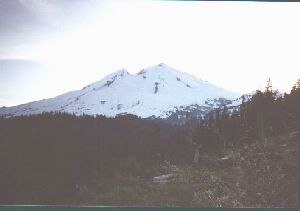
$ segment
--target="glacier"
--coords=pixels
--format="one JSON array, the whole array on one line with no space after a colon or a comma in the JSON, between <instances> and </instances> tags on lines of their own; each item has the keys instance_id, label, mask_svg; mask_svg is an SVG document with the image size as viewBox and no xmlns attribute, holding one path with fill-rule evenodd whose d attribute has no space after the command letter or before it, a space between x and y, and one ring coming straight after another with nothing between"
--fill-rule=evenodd
<instances>
[{"instance_id":1,"label":"glacier","mask_svg":"<svg viewBox=\"0 0 300 211\"><path fill-rule=\"evenodd\" d=\"M15 116L37 114L45 112L63 112L72 113L76 115L104 115L108 117L113 117L124 114L133 114L143 118L154 117L165 118L169 117L172 113L186 107L198 105L208 109L216 106L208 103L217 99L237 100L241 95L221 88L187 73L177 70L161 62L160 64L149 67L142 70L136 74L131 74L125 69L119 70L108 75L101 80L84 87L83 89L69 92L56 97L28 103L10 107L4 107L0 108L0 116L10 117Z\"/></svg>"}]
</instances>

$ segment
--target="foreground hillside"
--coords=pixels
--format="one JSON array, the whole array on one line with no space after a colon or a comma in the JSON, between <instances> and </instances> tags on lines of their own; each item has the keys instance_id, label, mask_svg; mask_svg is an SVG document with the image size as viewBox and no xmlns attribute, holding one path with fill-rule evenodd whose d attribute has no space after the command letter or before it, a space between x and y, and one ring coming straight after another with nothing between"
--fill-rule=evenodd
<instances>
[{"instance_id":1,"label":"foreground hillside","mask_svg":"<svg viewBox=\"0 0 300 211\"><path fill-rule=\"evenodd\" d=\"M238 138L238 145L232 145L224 151L201 151L199 162L194 162L195 154L195 146L186 139L188 135L187 129L140 119L133 116L126 116L113 119L108 119L104 117L77 117L66 114L46 114L36 116L1 119L0 124L1 131L0 136L0 166L2 170L0 178L0 204L69 204L112 205L192 206L209 207L298 207L298 189L299 127L278 135L265 137L264 141L250 136ZM173 175L164 183L153 183L153 177L168 174Z\"/></svg>"},{"instance_id":2,"label":"foreground hillside","mask_svg":"<svg viewBox=\"0 0 300 211\"><path fill-rule=\"evenodd\" d=\"M222 160L218 157L213 156L207 157L197 164L191 165L173 165L168 162L162 164L157 170L157 174L164 174L168 173L174 175L166 183L160 184L154 184L150 177L143 177L120 174L115 176L111 183L106 186L107 190L102 192L95 197L95 203L99 205L135 205L174 206L220 207L298 207L298 191L299 183L298 179L299 163L299 130L295 130L275 137L270 137L266 139L266 144L260 144L258 140L252 140L252 144L245 144L239 149L234 150L231 158L227 160Z\"/></svg>"}]
</instances>

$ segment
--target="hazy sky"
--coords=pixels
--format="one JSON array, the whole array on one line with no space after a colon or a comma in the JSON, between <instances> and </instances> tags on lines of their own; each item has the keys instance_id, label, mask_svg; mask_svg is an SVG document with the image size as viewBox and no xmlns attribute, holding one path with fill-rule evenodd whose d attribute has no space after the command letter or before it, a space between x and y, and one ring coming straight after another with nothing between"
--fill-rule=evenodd
<instances>
[{"instance_id":1,"label":"hazy sky","mask_svg":"<svg viewBox=\"0 0 300 211\"><path fill-rule=\"evenodd\" d=\"M300 3L232 2L205 2L149 1L43 0L0 0L0 106L8 106L54 96L76 89L80 89L84 86L100 79L106 75L121 68L126 68L130 73L135 73L146 67L163 62L177 69L194 75L226 89L240 93L247 93L263 87L270 76L274 86L281 91L288 91L300 76Z\"/></svg>"}]
</instances>

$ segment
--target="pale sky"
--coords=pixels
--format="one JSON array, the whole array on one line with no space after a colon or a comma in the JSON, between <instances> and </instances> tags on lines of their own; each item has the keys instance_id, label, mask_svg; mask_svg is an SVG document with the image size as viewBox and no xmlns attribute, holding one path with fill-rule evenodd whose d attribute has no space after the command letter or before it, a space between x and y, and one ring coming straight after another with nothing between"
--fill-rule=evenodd
<instances>
[{"instance_id":1,"label":"pale sky","mask_svg":"<svg viewBox=\"0 0 300 211\"><path fill-rule=\"evenodd\" d=\"M73 90L79 89L102 78L108 74L124 67L131 73L137 73L142 69L162 62L181 71L187 72L228 90L240 93L248 93L265 86L268 76L272 80L274 88L282 92L289 91L300 75L300 3L236 2L138 1L54 0L0 0L0 106L9 106L55 96Z\"/></svg>"}]
</instances>

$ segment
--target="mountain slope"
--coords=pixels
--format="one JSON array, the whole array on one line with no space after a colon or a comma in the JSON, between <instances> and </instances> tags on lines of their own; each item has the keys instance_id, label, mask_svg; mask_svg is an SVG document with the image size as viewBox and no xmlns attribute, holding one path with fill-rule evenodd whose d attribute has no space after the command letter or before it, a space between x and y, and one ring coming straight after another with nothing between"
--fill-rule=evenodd
<instances>
[{"instance_id":1,"label":"mountain slope","mask_svg":"<svg viewBox=\"0 0 300 211\"><path fill-rule=\"evenodd\" d=\"M107 76L101 80L85 87L81 90L74 91L52 98L7 108L0 108L0 116L13 116L35 114L45 112L56 111L74 113L77 115L87 114L91 115L100 114L112 117L126 113L134 114L143 118L150 117L156 117L165 118L171 115L175 111L194 105L201 106L205 110L209 110L214 106L206 104L208 100L223 98L231 100L236 99L239 95L220 88L186 73L181 72L162 63L145 69L136 74L130 74L124 69L115 72Z\"/></svg>"}]
</instances>

